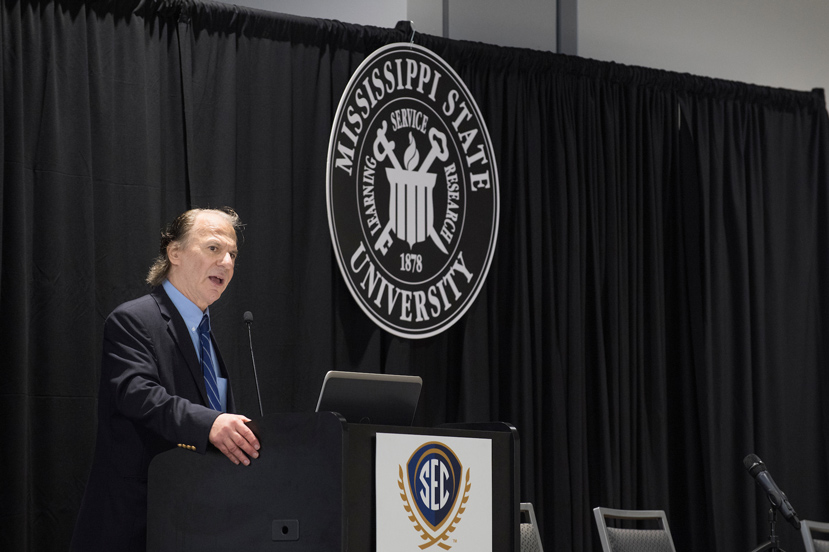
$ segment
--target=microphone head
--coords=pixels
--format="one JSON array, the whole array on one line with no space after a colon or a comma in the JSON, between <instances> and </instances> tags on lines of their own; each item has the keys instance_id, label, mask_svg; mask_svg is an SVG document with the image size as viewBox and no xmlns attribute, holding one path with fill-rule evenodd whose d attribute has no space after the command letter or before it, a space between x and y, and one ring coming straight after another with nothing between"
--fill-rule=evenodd
<instances>
[{"instance_id":1,"label":"microphone head","mask_svg":"<svg viewBox=\"0 0 829 552\"><path fill-rule=\"evenodd\" d=\"M765 464L754 454L750 454L745 457L743 462L745 467L749 472L752 477L756 477L760 473L766 470Z\"/></svg>"},{"instance_id":2,"label":"microphone head","mask_svg":"<svg viewBox=\"0 0 829 552\"><path fill-rule=\"evenodd\" d=\"M245 324L250 325L253 321L253 316L251 312L250 311L246 311L243 316L243 317Z\"/></svg>"},{"instance_id":3,"label":"microphone head","mask_svg":"<svg viewBox=\"0 0 829 552\"><path fill-rule=\"evenodd\" d=\"M788 520L796 530L800 530L801 528L801 522L797 516L796 514L789 518Z\"/></svg>"}]
</instances>

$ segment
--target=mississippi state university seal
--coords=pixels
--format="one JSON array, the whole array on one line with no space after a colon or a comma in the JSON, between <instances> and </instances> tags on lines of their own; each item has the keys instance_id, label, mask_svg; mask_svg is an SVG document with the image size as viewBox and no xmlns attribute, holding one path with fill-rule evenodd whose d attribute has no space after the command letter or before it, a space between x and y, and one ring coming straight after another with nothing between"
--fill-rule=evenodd
<instances>
[{"instance_id":1,"label":"mississippi state university seal","mask_svg":"<svg viewBox=\"0 0 829 552\"><path fill-rule=\"evenodd\" d=\"M386 45L369 56L354 73L340 101L330 137L327 167L327 202L330 232L339 267L351 292L363 311L384 330L404 338L425 338L442 332L464 315L483 286L496 246L499 211L498 175L489 134L474 99L456 73L431 51L411 43Z\"/></svg>"}]
</instances>

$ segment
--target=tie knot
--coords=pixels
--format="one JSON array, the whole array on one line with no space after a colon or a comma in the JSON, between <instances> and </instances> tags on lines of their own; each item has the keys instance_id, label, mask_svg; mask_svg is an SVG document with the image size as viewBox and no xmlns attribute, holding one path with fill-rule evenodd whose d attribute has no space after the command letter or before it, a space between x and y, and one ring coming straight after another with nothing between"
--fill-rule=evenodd
<instances>
[{"instance_id":1,"label":"tie knot","mask_svg":"<svg viewBox=\"0 0 829 552\"><path fill-rule=\"evenodd\" d=\"M199 325L199 332L207 335L210 331L210 322L209 315L205 314L202 319Z\"/></svg>"}]
</instances>

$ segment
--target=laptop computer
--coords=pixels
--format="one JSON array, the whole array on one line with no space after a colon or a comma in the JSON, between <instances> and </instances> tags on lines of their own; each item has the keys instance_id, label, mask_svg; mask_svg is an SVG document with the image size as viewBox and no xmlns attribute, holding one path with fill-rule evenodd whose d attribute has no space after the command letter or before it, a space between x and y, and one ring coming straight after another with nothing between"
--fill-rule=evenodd
<instances>
[{"instance_id":1,"label":"laptop computer","mask_svg":"<svg viewBox=\"0 0 829 552\"><path fill-rule=\"evenodd\" d=\"M380 425L410 426L414 418L422 385L422 379L418 376L338 371L329 371L325 376L316 408L317 412L331 411L339 413L348 423L362 423Z\"/></svg>"}]
</instances>

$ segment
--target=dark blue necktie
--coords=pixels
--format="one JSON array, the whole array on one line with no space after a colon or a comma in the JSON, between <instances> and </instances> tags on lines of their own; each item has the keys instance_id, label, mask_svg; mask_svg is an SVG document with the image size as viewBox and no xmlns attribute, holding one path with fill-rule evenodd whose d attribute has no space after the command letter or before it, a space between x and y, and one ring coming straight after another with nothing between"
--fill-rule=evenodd
<instances>
[{"instance_id":1,"label":"dark blue necktie","mask_svg":"<svg viewBox=\"0 0 829 552\"><path fill-rule=\"evenodd\" d=\"M209 401L210 407L221 412L221 401L220 401L216 374L213 367L210 352L210 325L209 316L205 314L198 328L199 334L201 365L202 371L204 375L206 388Z\"/></svg>"}]
</instances>

